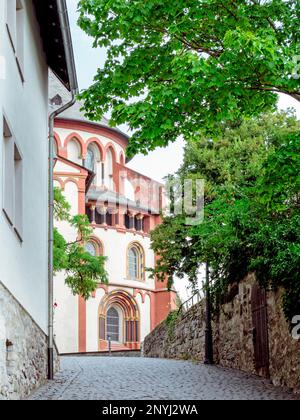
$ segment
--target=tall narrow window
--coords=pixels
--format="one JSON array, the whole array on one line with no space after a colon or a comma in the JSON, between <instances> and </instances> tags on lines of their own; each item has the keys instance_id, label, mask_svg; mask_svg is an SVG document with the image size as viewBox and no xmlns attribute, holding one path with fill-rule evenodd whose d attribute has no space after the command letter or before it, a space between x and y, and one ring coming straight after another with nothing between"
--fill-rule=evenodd
<instances>
[{"instance_id":1,"label":"tall narrow window","mask_svg":"<svg viewBox=\"0 0 300 420\"><path fill-rule=\"evenodd\" d=\"M6 21L8 34L16 57L16 60L22 81L24 81L24 26L25 20L24 15L25 13L23 5L21 0L7 0L6 3L7 16Z\"/></svg>"},{"instance_id":2,"label":"tall narrow window","mask_svg":"<svg viewBox=\"0 0 300 420\"><path fill-rule=\"evenodd\" d=\"M127 277L132 280L140 280L140 281L144 280L145 267L145 257L143 249L138 243L135 243L130 246L128 250L127 261L128 268L127 273Z\"/></svg>"},{"instance_id":3,"label":"tall narrow window","mask_svg":"<svg viewBox=\"0 0 300 420\"><path fill-rule=\"evenodd\" d=\"M93 150L89 146L87 153L85 165L87 169L94 172L95 170L95 155Z\"/></svg>"},{"instance_id":4,"label":"tall narrow window","mask_svg":"<svg viewBox=\"0 0 300 420\"><path fill-rule=\"evenodd\" d=\"M107 169L106 170L106 174L107 178L106 185L110 190L113 190L113 157L111 149L109 149L107 150L106 159L106 165Z\"/></svg>"},{"instance_id":5,"label":"tall narrow window","mask_svg":"<svg viewBox=\"0 0 300 420\"><path fill-rule=\"evenodd\" d=\"M138 277L138 253L136 249L137 248L131 248L129 251L129 275L131 279L137 279Z\"/></svg>"},{"instance_id":6,"label":"tall narrow window","mask_svg":"<svg viewBox=\"0 0 300 420\"><path fill-rule=\"evenodd\" d=\"M74 138L68 143L67 150L68 159L73 162L80 165L82 162L82 156L80 144L76 138Z\"/></svg>"},{"instance_id":7,"label":"tall narrow window","mask_svg":"<svg viewBox=\"0 0 300 420\"><path fill-rule=\"evenodd\" d=\"M101 185L104 185L105 183L105 166L104 162L101 162Z\"/></svg>"},{"instance_id":8,"label":"tall narrow window","mask_svg":"<svg viewBox=\"0 0 300 420\"><path fill-rule=\"evenodd\" d=\"M94 172L95 176L93 180L93 182L94 186L98 186L102 184L101 176L102 178L101 169L101 154L100 149L96 142L93 142L89 144L87 151L85 162L85 167L89 170L93 172Z\"/></svg>"},{"instance_id":9,"label":"tall narrow window","mask_svg":"<svg viewBox=\"0 0 300 420\"><path fill-rule=\"evenodd\" d=\"M120 340L120 319L118 311L113 307L111 307L107 312L107 323L106 328L107 340L110 340L109 339L114 342L119 342Z\"/></svg>"}]
</instances>

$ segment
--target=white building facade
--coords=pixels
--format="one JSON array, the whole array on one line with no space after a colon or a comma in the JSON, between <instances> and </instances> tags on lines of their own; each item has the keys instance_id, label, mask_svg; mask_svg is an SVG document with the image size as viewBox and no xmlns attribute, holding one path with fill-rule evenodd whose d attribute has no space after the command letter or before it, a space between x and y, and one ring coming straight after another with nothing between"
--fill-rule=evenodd
<instances>
[{"instance_id":1,"label":"white building facade","mask_svg":"<svg viewBox=\"0 0 300 420\"><path fill-rule=\"evenodd\" d=\"M19 398L27 394L47 377L48 277L48 83L48 70L49 66L60 75L62 80L67 83L65 75L66 64L51 56L51 42L42 34L48 31L45 15L50 21L56 22L56 29L60 29L56 1L40 2L28 0L0 0L0 187L0 399ZM57 33L58 49L64 58L61 33Z\"/></svg>"}]
</instances>

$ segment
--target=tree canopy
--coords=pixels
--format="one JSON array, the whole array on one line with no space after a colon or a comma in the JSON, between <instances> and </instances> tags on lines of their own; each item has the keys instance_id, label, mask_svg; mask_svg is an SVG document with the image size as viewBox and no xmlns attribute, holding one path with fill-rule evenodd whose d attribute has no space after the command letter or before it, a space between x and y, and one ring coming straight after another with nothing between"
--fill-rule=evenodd
<instances>
[{"instance_id":1,"label":"tree canopy","mask_svg":"<svg viewBox=\"0 0 300 420\"><path fill-rule=\"evenodd\" d=\"M146 153L158 146L164 146L182 135L187 139L203 133L211 137L218 135L224 123L235 125L242 120L274 108L279 91L300 101L300 78L297 72L300 47L299 21L300 17L300 3L296 0L180 0L173 1L157 0L79 0L79 26L94 39L94 46L107 48L107 57L104 67L98 70L93 85L81 94L89 118L99 120L108 109L112 111L111 125L127 123L133 131L127 154L132 155L138 152Z\"/></svg>"},{"instance_id":2,"label":"tree canopy","mask_svg":"<svg viewBox=\"0 0 300 420\"><path fill-rule=\"evenodd\" d=\"M59 188L55 188L54 193L54 216L57 221L68 222L78 233L78 238L72 242L67 242L57 228L54 229L54 273L62 271L66 273L65 284L69 286L73 294L82 296L87 300L96 289L99 283L108 283L107 274L105 268L105 262L106 258L102 256L93 256L85 250L84 244L90 239L92 232L88 218L84 215L70 216L70 205L66 200L62 192Z\"/></svg>"},{"instance_id":3,"label":"tree canopy","mask_svg":"<svg viewBox=\"0 0 300 420\"><path fill-rule=\"evenodd\" d=\"M174 276L188 276L192 283L196 282L197 273L200 264L208 261L212 270L213 292L216 304L225 298L230 285L240 281L248 272L255 272L258 280L264 287L285 287L284 306L285 314L289 320L300 311L300 280L299 275L300 253L300 123L291 113L267 114L258 119L243 122L238 128L229 128L213 143L203 137L187 143L184 162L175 178L179 184L186 178L203 178L205 182L205 217L202 223L192 226L186 224L185 215L171 215L163 219L163 223L154 230L151 235L153 250L161 257L154 272L160 279L168 275L170 285Z\"/></svg>"}]
</instances>

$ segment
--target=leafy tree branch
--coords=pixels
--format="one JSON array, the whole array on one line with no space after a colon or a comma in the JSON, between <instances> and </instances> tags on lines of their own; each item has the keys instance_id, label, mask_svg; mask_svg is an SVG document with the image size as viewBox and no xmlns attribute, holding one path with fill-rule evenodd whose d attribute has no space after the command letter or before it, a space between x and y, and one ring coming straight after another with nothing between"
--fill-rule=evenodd
<instances>
[{"instance_id":1,"label":"leafy tree branch","mask_svg":"<svg viewBox=\"0 0 300 420\"><path fill-rule=\"evenodd\" d=\"M106 258L102 256L93 256L85 250L84 245L90 238L92 234L92 230L88 218L84 215L71 216L70 211L70 206L59 187L54 189L54 214L57 221L64 222L68 222L78 233L77 240L71 242L67 242L57 228L54 229L54 269L55 273L62 272L66 273L65 283L69 286L73 294L82 296L87 300L96 289L99 283L107 283L108 279L105 267Z\"/></svg>"},{"instance_id":2,"label":"leafy tree branch","mask_svg":"<svg viewBox=\"0 0 300 420\"><path fill-rule=\"evenodd\" d=\"M239 0L178 0L174 2L162 0L137 0L129 2L125 0L79 0L79 26L94 39L94 46L107 48L107 59L103 68L98 70L93 85L79 96L85 101L85 109L89 118L99 120L108 109L112 111L111 125L127 123L133 131L127 153L133 155L139 152L145 153L159 146L165 146L182 135L188 140L197 134L217 139L223 123L231 123L275 109L278 93L283 93L300 101L300 78L293 77L296 64L294 60L300 53L299 21L300 15L300 6L297 0L271 0L267 2Z\"/></svg>"}]
</instances>

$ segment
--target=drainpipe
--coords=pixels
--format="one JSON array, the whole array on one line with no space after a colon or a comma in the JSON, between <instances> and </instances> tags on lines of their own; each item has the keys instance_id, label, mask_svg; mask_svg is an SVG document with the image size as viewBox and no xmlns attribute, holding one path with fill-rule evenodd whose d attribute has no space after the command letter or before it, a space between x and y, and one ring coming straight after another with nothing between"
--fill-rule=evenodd
<instances>
[{"instance_id":1,"label":"drainpipe","mask_svg":"<svg viewBox=\"0 0 300 420\"><path fill-rule=\"evenodd\" d=\"M48 245L48 379L53 381L54 375L54 349L53 326L54 315L53 300L53 255L54 233L54 181L53 177L54 163L54 122L56 117L75 104L78 92L78 88L73 50L68 17L66 1L64 0L57 0L57 6L62 34L66 59L71 95L71 100L66 104L52 113L49 117L49 160L48 171L49 169L48 180L49 183L48 188Z\"/></svg>"}]
</instances>

